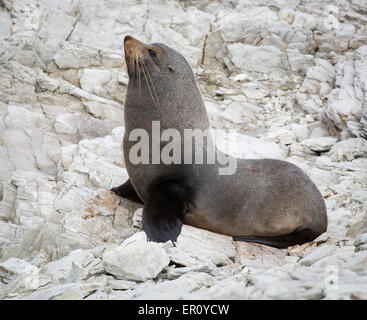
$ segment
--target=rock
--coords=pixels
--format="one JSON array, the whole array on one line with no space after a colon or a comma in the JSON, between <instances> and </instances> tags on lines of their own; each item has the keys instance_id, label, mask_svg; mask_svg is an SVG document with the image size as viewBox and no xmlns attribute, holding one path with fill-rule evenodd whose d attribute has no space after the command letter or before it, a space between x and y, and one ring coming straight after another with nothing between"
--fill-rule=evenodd
<instances>
[{"instance_id":1,"label":"rock","mask_svg":"<svg viewBox=\"0 0 367 320\"><path fill-rule=\"evenodd\" d=\"M125 240L119 247L106 251L103 255L103 262L107 272L119 279L126 279L136 281L144 281L155 278L169 262L169 258L165 251L161 248L159 244L152 242L147 242L145 233L141 232Z\"/></svg>"},{"instance_id":2,"label":"rock","mask_svg":"<svg viewBox=\"0 0 367 320\"><path fill-rule=\"evenodd\" d=\"M208 262L208 261L204 263L204 260L201 260L201 258L192 256L192 252L187 252L181 249L177 248L177 246L173 247L171 247L166 249L167 254L168 254L171 261L176 264L181 266L188 267L195 267L199 265L200 266L204 264L205 265L209 264L210 267L215 266L213 263Z\"/></svg>"},{"instance_id":3,"label":"rock","mask_svg":"<svg viewBox=\"0 0 367 320\"><path fill-rule=\"evenodd\" d=\"M90 250L83 250L79 249L70 253L69 255L58 260L47 263L43 268L43 271L49 274L52 278L54 282L59 283L71 283L80 281L94 274L100 273L104 271L102 260L94 257L94 253L98 250L94 249Z\"/></svg>"},{"instance_id":4,"label":"rock","mask_svg":"<svg viewBox=\"0 0 367 320\"><path fill-rule=\"evenodd\" d=\"M225 265L233 263L236 252L232 239L230 237L218 234L205 230L185 225L183 225L181 233L177 240L177 248L185 252L194 258L200 261L209 261L217 265Z\"/></svg>"},{"instance_id":5,"label":"rock","mask_svg":"<svg viewBox=\"0 0 367 320\"><path fill-rule=\"evenodd\" d=\"M1 27L0 30L0 40L6 39L10 34L11 30L11 20L9 15L8 12L4 11L6 12L1 11L0 14Z\"/></svg>"},{"instance_id":6,"label":"rock","mask_svg":"<svg viewBox=\"0 0 367 320\"><path fill-rule=\"evenodd\" d=\"M329 93L326 108L323 114L325 123L336 126L340 130L344 132L346 137L366 137L365 130L366 118L365 116L366 108L363 107L365 103L365 94L367 86L366 68L367 50L367 46L365 45L358 48L350 59L340 62L336 67L337 74L336 81L338 87L334 89Z\"/></svg>"},{"instance_id":7,"label":"rock","mask_svg":"<svg viewBox=\"0 0 367 320\"><path fill-rule=\"evenodd\" d=\"M13 224L9 222L7 223L0 220L0 259L2 259L5 251L12 243L16 243L19 242L19 236L20 238L19 231L19 227L15 224Z\"/></svg>"},{"instance_id":8,"label":"rock","mask_svg":"<svg viewBox=\"0 0 367 320\"><path fill-rule=\"evenodd\" d=\"M362 203L366 203L367 199L367 190L357 190L355 191L354 191L351 197L351 201L352 200Z\"/></svg>"},{"instance_id":9,"label":"rock","mask_svg":"<svg viewBox=\"0 0 367 320\"><path fill-rule=\"evenodd\" d=\"M330 245L324 245L317 248L307 255L305 256L301 259L300 264L305 266L309 266L323 258L329 255L336 250L336 246Z\"/></svg>"},{"instance_id":10,"label":"rock","mask_svg":"<svg viewBox=\"0 0 367 320\"><path fill-rule=\"evenodd\" d=\"M312 138L304 140L300 144L304 146L315 152L325 152L330 150L335 143L336 143L337 139L333 137L321 137L317 138Z\"/></svg>"},{"instance_id":11,"label":"rock","mask_svg":"<svg viewBox=\"0 0 367 320\"><path fill-rule=\"evenodd\" d=\"M364 216L349 228L347 235L353 237L353 238L357 236L359 234L367 233L367 217Z\"/></svg>"},{"instance_id":12,"label":"rock","mask_svg":"<svg viewBox=\"0 0 367 320\"><path fill-rule=\"evenodd\" d=\"M50 283L51 282L50 278L41 274L39 268L21 259L11 258L0 264L0 276L2 283L6 283L7 285L4 290L0 290L0 299L9 298L20 294L29 293L33 291Z\"/></svg>"},{"instance_id":13,"label":"rock","mask_svg":"<svg viewBox=\"0 0 367 320\"><path fill-rule=\"evenodd\" d=\"M286 263L286 251L277 249L271 247L259 244L255 244L237 241L235 242L236 250L236 254L235 261L240 264L249 267L261 269L262 268L266 269L282 265Z\"/></svg>"},{"instance_id":14,"label":"rock","mask_svg":"<svg viewBox=\"0 0 367 320\"><path fill-rule=\"evenodd\" d=\"M81 88L89 92L97 94L101 92L103 86L111 80L111 75L109 71L108 70L88 69L84 69L80 79Z\"/></svg>"},{"instance_id":15,"label":"rock","mask_svg":"<svg viewBox=\"0 0 367 320\"><path fill-rule=\"evenodd\" d=\"M238 68L243 72L268 73L281 69L282 67L281 53L279 49L273 46L262 46L258 47L250 45L245 45L241 43L235 43L228 46L228 50L229 56L234 65Z\"/></svg>"},{"instance_id":16,"label":"rock","mask_svg":"<svg viewBox=\"0 0 367 320\"><path fill-rule=\"evenodd\" d=\"M133 291L129 297L130 298L149 300L154 299L158 296L162 299L182 299L185 295L197 290L203 287L212 285L214 280L213 277L206 273L198 272L189 272L174 280L168 281L164 281L148 288L138 288Z\"/></svg>"},{"instance_id":17,"label":"rock","mask_svg":"<svg viewBox=\"0 0 367 320\"><path fill-rule=\"evenodd\" d=\"M175 268L167 272L167 278L171 280L174 279L175 279L189 272L203 272L210 273L211 269L212 270L208 264L200 264L202 265L198 265L189 267L185 267Z\"/></svg>"},{"instance_id":18,"label":"rock","mask_svg":"<svg viewBox=\"0 0 367 320\"><path fill-rule=\"evenodd\" d=\"M140 229L142 229L142 216L143 210L141 209L137 209L134 214L133 217L133 227Z\"/></svg>"},{"instance_id":19,"label":"rock","mask_svg":"<svg viewBox=\"0 0 367 320\"><path fill-rule=\"evenodd\" d=\"M261 99L268 95L269 93L269 91L267 87L260 83L247 83L242 86L242 90L243 92L246 96L247 97L251 99Z\"/></svg>"},{"instance_id":20,"label":"rock","mask_svg":"<svg viewBox=\"0 0 367 320\"><path fill-rule=\"evenodd\" d=\"M117 290L128 290L135 289L137 286L136 282L124 280L121 280L109 279L108 284L112 289Z\"/></svg>"},{"instance_id":21,"label":"rock","mask_svg":"<svg viewBox=\"0 0 367 320\"><path fill-rule=\"evenodd\" d=\"M342 161L351 161L356 158L363 157L367 157L367 141L362 138L352 138L341 141L334 144L328 153L328 155L332 160L337 162Z\"/></svg>"},{"instance_id":22,"label":"rock","mask_svg":"<svg viewBox=\"0 0 367 320\"><path fill-rule=\"evenodd\" d=\"M82 284L76 283L69 283L67 284L62 284L54 286L48 289L43 289L33 293L27 298L30 300L78 300L83 299L89 295L96 291L100 288L100 285L91 283L93 284L86 283Z\"/></svg>"},{"instance_id":23,"label":"rock","mask_svg":"<svg viewBox=\"0 0 367 320\"><path fill-rule=\"evenodd\" d=\"M2 276L2 281L8 281L13 277L25 275L30 275L39 273L38 272L38 268L27 262L21 259L15 258L10 258L5 261L1 263L0 264L0 270L3 275Z\"/></svg>"},{"instance_id":24,"label":"rock","mask_svg":"<svg viewBox=\"0 0 367 320\"><path fill-rule=\"evenodd\" d=\"M357 236L355 239L354 244L355 245L357 250L367 250L367 233L362 233L358 235Z\"/></svg>"}]
</instances>

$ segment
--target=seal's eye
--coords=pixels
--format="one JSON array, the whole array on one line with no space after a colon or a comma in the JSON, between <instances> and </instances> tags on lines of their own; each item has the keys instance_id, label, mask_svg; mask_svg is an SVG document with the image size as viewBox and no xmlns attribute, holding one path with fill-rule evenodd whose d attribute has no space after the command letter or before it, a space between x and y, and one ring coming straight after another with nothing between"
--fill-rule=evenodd
<instances>
[{"instance_id":1,"label":"seal's eye","mask_svg":"<svg viewBox=\"0 0 367 320\"><path fill-rule=\"evenodd\" d=\"M169 64L168 68L170 72L173 72L174 70L172 66L170 65Z\"/></svg>"},{"instance_id":2,"label":"seal's eye","mask_svg":"<svg viewBox=\"0 0 367 320\"><path fill-rule=\"evenodd\" d=\"M150 57L154 58L155 56L156 58L156 52L154 50L150 49L148 49L148 50Z\"/></svg>"}]
</instances>

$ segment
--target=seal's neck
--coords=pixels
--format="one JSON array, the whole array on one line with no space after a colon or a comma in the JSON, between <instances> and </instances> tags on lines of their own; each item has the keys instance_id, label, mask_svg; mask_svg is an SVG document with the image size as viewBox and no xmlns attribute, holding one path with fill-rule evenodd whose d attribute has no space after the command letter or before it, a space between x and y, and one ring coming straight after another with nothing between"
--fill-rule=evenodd
<instances>
[{"instance_id":1,"label":"seal's neck","mask_svg":"<svg viewBox=\"0 0 367 320\"><path fill-rule=\"evenodd\" d=\"M154 88L143 85L136 78L131 78L129 81L124 107L125 119L125 124L128 124L131 129L140 128L147 125L153 121L160 121L162 129L173 128L182 131L185 129L194 129L207 130L210 126L208 117L202 97L196 83L187 88L183 84L182 88L175 89L169 88L164 88L160 85L155 86Z\"/></svg>"}]
</instances>

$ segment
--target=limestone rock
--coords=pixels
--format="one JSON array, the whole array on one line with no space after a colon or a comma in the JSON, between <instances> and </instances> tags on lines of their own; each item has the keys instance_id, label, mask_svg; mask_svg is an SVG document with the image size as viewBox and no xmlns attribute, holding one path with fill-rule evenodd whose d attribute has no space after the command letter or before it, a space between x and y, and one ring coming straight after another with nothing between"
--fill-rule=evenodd
<instances>
[{"instance_id":1,"label":"limestone rock","mask_svg":"<svg viewBox=\"0 0 367 320\"><path fill-rule=\"evenodd\" d=\"M282 61L280 51L279 49L273 46L264 46L258 47L249 45L245 45L240 43L229 44L228 48L229 56L234 65L238 68L243 72L264 73L269 73L281 69L282 65Z\"/></svg>"},{"instance_id":2,"label":"limestone rock","mask_svg":"<svg viewBox=\"0 0 367 320\"><path fill-rule=\"evenodd\" d=\"M235 244L236 250L236 254L235 261L238 263L247 267L260 268L258 269L265 268L265 269L269 268L282 265L287 263L286 259L286 251L277 249L271 247L259 244L255 244L238 241Z\"/></svg>"},{"instance_id":3,"label":"limestone rock","mask_svg":"<svg viewBox=\"0 0 367 320\"><path fill-rule=\"evenodd\" d=\"M337 139L333 137L321 137L317 138L312 138L304 140L300 144L304 146L315 152L325 152L330 150L335 143L336 143Z\"/></svg>"},{"instance_id":4,"label":"limestone rock","mask_svg":"<svg viewBox=\"0 0 367 320\"><path fill-rule=\"evenodd\" d=\"M194 258L198 259L200 261L209 261L217 265L224 265L232 263L236 254L231 237L226 236L189 226L183 225L181 233L177 240L177 248L187 253Z\"/></svg>"},{"instance_id":5,"label":"limestone rock","mask_svg":"<svg viewBox=\"0 0 367 320\"><path fill-rule=\"evenodd\" d=\"M367 233L362 233L358 235L355 240L354 243L357 248L357 250L367 250Z\"/></svg>"},{"instance_id":6,"label":"limestone rock","mask_svg":"<svg viewBox=\"0 0 367 320\"><path fill-rule=\"evenodd\" d=\"M165 251L157 243L147 242L145 234L141 232L136 234L132 237L129 238L118 247L108 251L103 254L103 261L107 272L119 279L125 279L137 281L144 281L155 278L169 262L169 258Z\"/></svg>"},{"instance_id":7,"label":"limestone rock","mask_svg":"<svg viewBox=\"0 0 367 320\"><path fill-rule=\"evenodd\" d=\"M318 260L330 254L337 249L336 248L336 247L332 245L324 245L319 247L306 256L300 261L301 265L303 265L307 266L311 265Z\"/></svg>"},{"instance_id":8,"label":"limestone rock","mask_svg":"<svg viewBox=\"0 0 367 320\"><path fill-rule=\"evenodd\" d=\"M328 154L329 157L334 161L350 161L356 158L362 157L367 158L367 141L362 138L351 138L338 142L333 145Z\"/></svg>"},{"instance_id":9,"label":"limestone rock","mask_svg":"<svg viewBox=\"0 0 367 320\"><path fill-rule=\"evenodd\" d=\"M76 283L69 283L67 284L62 284L54 286L48 289L38 290L40 291L35 292L28 297L29 300L79 300L84 298L96 291L100 288L100 285L91 283L92 284L86 283L82 284Z\"/></svg>"},{"instance_id":10,"label":"limestone rock","mask_svg":"<svg viewBox=\"0 0 367 320\"><path fill-rule=\"evenodd\" d=\"M330 122L345 133L346 137L366 137L365 131L366 119L365 112L366 114L366 102L365 98L367 85L366 69L367 49L367 45L359 47L350 59L340 62L337 66L337 74L336 83L338 87L331 91L328 97L328 101L326 109L324 113L324 119L326 123L331 123Z\"/></svg>"}]
</instances>

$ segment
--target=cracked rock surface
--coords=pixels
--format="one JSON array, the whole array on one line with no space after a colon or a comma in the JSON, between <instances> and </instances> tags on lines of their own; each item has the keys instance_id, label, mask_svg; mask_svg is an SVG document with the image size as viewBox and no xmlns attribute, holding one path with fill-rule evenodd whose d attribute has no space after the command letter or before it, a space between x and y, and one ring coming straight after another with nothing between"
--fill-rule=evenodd
<instances>
[{"instance_id":1,"label":"cracked rock surface","mask_svg":"<svg viewBox=\"0 0 367 320\"><path fill-rule=\"evenodd\" d=\"M70 0L1 0L0 5L0 219L0 299L367 299L367 6L364 0L317 1L281 0L270 2L263 0L224 1L214 0L158 1ZM275 158L289 161L301 167L317 185L326 201L329 221L328 231L313 242L280 250L265 246L234 241L229 237L184 225L176 245L149 243L141 227L141 206L113 195L108 189L127 180L121 147L124 129L123 106L128 78L124 61L123 38L126 33L146 42L163 42L181 52L193 67L213 128L235 129L240 133L238 146L229 150L232 154L246 158ZM231 140L218 141L219 147L231 146Z\"/></svg>"}]
</instances>

